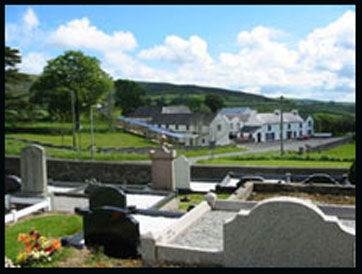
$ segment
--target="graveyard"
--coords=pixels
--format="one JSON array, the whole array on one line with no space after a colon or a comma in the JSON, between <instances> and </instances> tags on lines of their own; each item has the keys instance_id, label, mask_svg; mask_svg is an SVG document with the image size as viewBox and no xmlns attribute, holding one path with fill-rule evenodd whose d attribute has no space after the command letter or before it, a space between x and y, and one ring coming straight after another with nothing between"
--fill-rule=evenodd
<instances>
[{"instance_id":1,"label":"graveyard","mask_svg":"<svg viewBox=\"0 0 362 274\"><path fill-rule=\"evenodd\" d=\"M75 217L81 225L57 236L64 250L59 257L60 264L48 264L48 266L60 266L63 259L72 254L100 257L109 262L102 265L134 267L168 267L172 266L195 267L355 267L355 185L350 182L346 170L325 170L315 169L263 170L229 170L225 168L211 172L206 169L197 174L184 154L178 157L175 149L167 143L165 136L160 139L160 146L150 150L151 164L140 180L136 176L114 184L110 178L117 175L80 180L81 176L70 180L54 178L46 159L45 149L38 145L29 145L22 150L19 164L20 176L10 175L6 178L5 213L6 231L28 219L55 214ZM145 169L146 165L140 165L138 172ZM86 253L100 248L102 252Z\"/></svg>"}]
</instances>

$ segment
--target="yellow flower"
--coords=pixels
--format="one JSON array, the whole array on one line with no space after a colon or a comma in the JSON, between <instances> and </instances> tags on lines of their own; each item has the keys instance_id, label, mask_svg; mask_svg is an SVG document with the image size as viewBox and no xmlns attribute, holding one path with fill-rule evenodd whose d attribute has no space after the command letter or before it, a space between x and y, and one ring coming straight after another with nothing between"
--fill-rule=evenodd
<instances>
[{"instance_id":1,"label":"yellow flower","mask_svg":"<svg viewBox=\"0 0 362 274\"><path fill-rule=\"evenodd\" d=\"M17 261L20 263L24 261L27 257L27 254L23 252L24 253L19 253L17 257Z\"/></svg>"},{"instance_id":2,"label":"yellow flower","mask_svg":"<svg viewBox=\"0 0 362 274\"><path fill-rule=\"evenodd\" d=\"M19 242L24 241L27 237L28 236L24 233L20 233L18 236L18 240Z\"/></svg>"}]
</instances>

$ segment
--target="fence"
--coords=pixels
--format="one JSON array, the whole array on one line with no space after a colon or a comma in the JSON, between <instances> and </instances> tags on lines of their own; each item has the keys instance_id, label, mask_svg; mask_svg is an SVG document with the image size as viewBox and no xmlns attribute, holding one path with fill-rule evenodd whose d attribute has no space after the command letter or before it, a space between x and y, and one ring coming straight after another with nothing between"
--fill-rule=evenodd
<instances>
[{"instance_id":1,"label":"fence","mask_svg":"<svg viewBox=\"0 0 362 274\"><path fill-rule=\"evenodd\" d=\"M40 202L33 205L25 208L21 210L17 211L18 210L11 210L11 212L10 213L5 215L5 224L12 222L17 222L18 220L19 219L26 216L38 211L42 209L51 210L50 200L46 200L41 202Z\"/></svg>"}]
</instances>

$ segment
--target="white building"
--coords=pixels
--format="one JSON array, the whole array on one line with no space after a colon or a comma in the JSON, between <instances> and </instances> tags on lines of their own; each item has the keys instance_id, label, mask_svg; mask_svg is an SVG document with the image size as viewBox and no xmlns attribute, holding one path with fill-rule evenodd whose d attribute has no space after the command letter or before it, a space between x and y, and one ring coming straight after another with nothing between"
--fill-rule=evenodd
<instances>
[{"instance_id":1,"label":"white building","mask_svg":"<svg viewBox=\"0 0 362 274\"><path fill-rule=\"evenodd\" d=\"M168 107L141 107L127 117L140 120L161 129L180 134L186 137L181 140L186 146L192 146L226 145L230 143L229 134L230 130L228 121L224 116L216 113L192 113L186 106L172 106Z\"/></svg>"},{"instance_id":2,"label":"white building","mask_svg":"<svg viewBox=\"0 0 362 274\"><path fill-rule=\"evenodd\" d=\"M249 110L248 111L235 115L226 114L228 121L234 125L241 125L236 129L239 131L230 130L230 135L236 135L237 139L246 141L263 142L267 141L280 140L281 132L280 128L281 122L280 110L276 110L272 113L257 113L257 111ZM313 129L314 125L313 117L309 116L304 120L299 114L297 110L293 110L290 112L283 112L283 139L294 139L303 136L311 136L315 133Z\"/></svg>"}]
</instances>

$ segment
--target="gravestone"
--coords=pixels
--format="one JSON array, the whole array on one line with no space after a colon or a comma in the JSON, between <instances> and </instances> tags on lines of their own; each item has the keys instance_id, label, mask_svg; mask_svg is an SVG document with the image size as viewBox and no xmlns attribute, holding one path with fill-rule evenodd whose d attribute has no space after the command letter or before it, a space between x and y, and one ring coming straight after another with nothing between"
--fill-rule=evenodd
<instances>
[{"instance_id":1,"label":"gravestone","mask_svg":"<svg viewBox=\"0 0 362 274\"><path fill-rule=\"evenodd\" d=\"M20 165L21 171L22 190L19 194L20 196L39 197L43 197L47 196L47 174L46 157L44 148L38 145L31 145L24 148L21 153Z\"/></svg>"},{"instance_id":2,"label":"gravestone","mask_svg":"<svg viewBox=\"0 0 362 274\"><path fill-rule=\"evenodd\" d=\"M7 175L5 178L5 192L6 194L10 194L18 192L21 190L21 186L22 186L21 180L18 176L12 175Z\"/></svg>"},{"instance_id":3,"label":"gravestone","mask_svg":"<svg viewBox=\"0 0 362 274\"><path fill-rule=\"evenodd\" d=\"M151 170L152 176L152 187L155 189L175 191L176 189L175 177L174 166L174 160L176 157L176 151L172 149L167 148L166 142L166 136L163 135L161 138L161 147L156 150L151 150L150 155L152 162L152 166Z\"/></svg>"},{"instance_id":4,"label":"gravestone","mask_svg":"<svg viewBox=\"0 0 362 274\"><path fill-rule=\"evenodd\" d=\"M85 244L88 246L103 246L105 254L120 258L135 258L139 256L139 252L138 251L140 242L139 223L131 216L131 212L127 207L126 198L126 194L120 189L114 186L100 186L91 191L89 198L89 209L75 208L76 213L83 216L83 231Z\"/></svg>"},{"instance_id":5,"label":"gravestone","mask_svg":"<svg viewBox=\"0 0 362 274\"><path fill-rule=\"evenodd\" d=\"M187 158L183 155L180 155L174 162L175 178L176 184L176 188L178 189L189 190L190 188L190 164Z\"/></svg>"},{"instance_id":6,"label":"gravestone","mask_svg":"<svg viewBox=\"0 0 362 274\"><path fill-rule=\"evenodd\" d=\"M327 216L315 205L306 200L289 197L279 197L262 201L249 211L241 210L233 219L226 222L223 228L224 250L223 258L225 267L353 267L355 263L355 230L342 225L336 216Z\"/></svg>"},{"instance_id":7,"label":"gravestone","mask_svg":"<svg viewBox=\"0 0 362 274\"><path fill-rule=\"evenodd\" d=\"M120 189L114 186L99 186L92 190L92 191L89 196L89 205L90 209L92 209L104 206L110 206L122 208L126 208L127 206L126 198L126 194Z\"/></svg>"}]
</instances>

